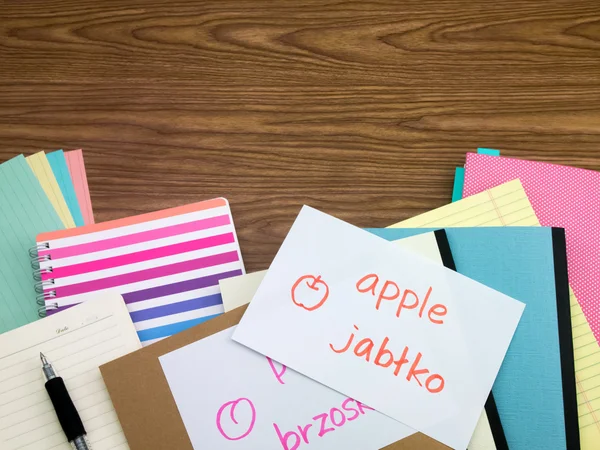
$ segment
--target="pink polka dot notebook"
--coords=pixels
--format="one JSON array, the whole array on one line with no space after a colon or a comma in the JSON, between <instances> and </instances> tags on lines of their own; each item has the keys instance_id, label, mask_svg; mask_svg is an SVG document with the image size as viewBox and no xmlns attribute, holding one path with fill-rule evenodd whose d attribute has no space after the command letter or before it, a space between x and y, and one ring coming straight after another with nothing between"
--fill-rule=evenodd
<instances>
[{"instance_id":1,"label":"pink polka dot notebook","mask_svg":"<svg viewBox=\"0 0 600 450\"><path fill-rule=\"evenodd\" d=\"M600 343L600 172L553 164L480 154L468 153L466 158L463 196L469 196L517 178L520 180L542 226L561 227L565 229L566 235L569 277L570 284L594 333L596 340Z\"/></svg>"}]
</instances>

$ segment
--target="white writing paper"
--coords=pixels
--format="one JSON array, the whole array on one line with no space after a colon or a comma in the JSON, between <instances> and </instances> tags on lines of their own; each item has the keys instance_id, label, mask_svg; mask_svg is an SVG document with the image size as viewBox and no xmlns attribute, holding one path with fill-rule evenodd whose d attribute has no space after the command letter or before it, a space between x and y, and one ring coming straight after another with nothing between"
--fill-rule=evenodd
<instances>
[{"instance_id":1,"label":"white writing paper","mask_svg":"<svg viewBox=\"0 0 600 450\"><path fill-rule=\"evenodd\" d=\"M362 404L293 371L233 341L231 337L235 326L160 357L160 362L194 449L303 450L328 450L334 448L358 448L362 450L376 450L413 434L414 430Z\"/></svg>"},{"instance_id":2,"label":"white writing paper","mask_svg":"<svg viewBox=\"0 0 600 450\"><path fill-rule=\"evenodd\" d=\"M237 341L312 378L452 447L463 448L467 446L524 307L521 303L465 277L410 253L376 236L308 207L304 207L266 275L233 337Z\"/></svg>"}]
</instances>

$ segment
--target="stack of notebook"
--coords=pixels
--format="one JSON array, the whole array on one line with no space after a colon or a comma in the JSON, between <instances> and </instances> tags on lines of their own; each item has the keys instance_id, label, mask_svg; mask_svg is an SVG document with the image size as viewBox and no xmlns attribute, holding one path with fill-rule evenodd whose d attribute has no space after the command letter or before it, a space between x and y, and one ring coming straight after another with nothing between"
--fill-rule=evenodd
<instances>
[{"instance_id":1,"label":"stack of notebook","mask_svg":"<svg viewBox=\"0 0 600 450\"><path fill-rule=\"evenodd\" d=\"M465 167L457 168L451 204L384 228L359 229L305 206L268 271L246 274L228 200L219 198L103 223L94 223L81 150L15 157L0 166L0 278L0 447L10 449L67 448L52 408L37 382L37 348L49 356L72 384L68 385L96 449L208 448L242 449L437 449L466 447L470 450L517 449L596 449L600 440L600 259L600 173L575 168L501 157L496 149L467 154Z\"/></svg>"},{"instance_id":2,"label":"stack of notebook","mask_svg":"<svg viewBox=\"0 0 600 450\"><path fill-rule=\"evenodd\" d=\"M36 236L44 231L70 229L94 223L93 215L82 152L81 150L67 151L58 150L47 154L40 152L25 158L22 154L0 165L0 209L2 216L0 224L0 333L8 331L38 319L46 311L35 302L33 271L30 260L30 250L35 247Z\"/></svg>"}]
</instances>

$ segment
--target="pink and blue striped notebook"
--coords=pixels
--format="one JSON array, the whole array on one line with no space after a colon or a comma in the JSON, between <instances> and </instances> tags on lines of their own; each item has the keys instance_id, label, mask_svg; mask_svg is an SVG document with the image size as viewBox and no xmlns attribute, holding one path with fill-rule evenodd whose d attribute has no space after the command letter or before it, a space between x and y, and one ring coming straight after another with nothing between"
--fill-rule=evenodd
<instances>
[{"instance_id":1,"label":"pink and blue striped notebook","mask_svg":"<svg viewBox=\"0 0 600 450\"><path fill-rule=\"evenodd\" d=\"M37 279L38 303L49 315L109 291L121 294L125 300L142 344L147 345L221 314L223 309L219 286L219 279L240 275L245 272L229 205L226 199L219 198L203 202L98 224L40 234L37 239L39 270L36 274Z\"/></svg>"}]
</instances>

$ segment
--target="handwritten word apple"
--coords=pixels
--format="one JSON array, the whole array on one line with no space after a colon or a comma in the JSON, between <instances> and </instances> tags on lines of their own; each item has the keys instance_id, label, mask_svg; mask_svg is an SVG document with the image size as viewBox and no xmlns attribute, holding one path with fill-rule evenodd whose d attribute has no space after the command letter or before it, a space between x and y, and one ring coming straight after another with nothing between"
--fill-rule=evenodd
<instances>
[{"instance_id":1,"label":"handwritten word apple","mask_svg":"<svg viewBox=\"0 0 600 450\"><path fill-rule=\"evenodd\" d=\"M386 280L382 282L377 274L371 273L360 279L356 284L356 289L361 293L366 294L370 293L372 296L377 298L375 307L378 311L384 302L394 302L399 299L397 308L395 313L396 317L400 318L402 310L414 310L420 305L418 312L418 318L423 318L423 314L427 310L427 317L432 324L440 325L444 323L442 318L446 315L448 311L446 306L442 304L434 304L427 308L428 302L433 291L433 287L429 287L422 300L419 297L415 292L409 289L405 289L402 291L394 281Z\"/></svg>"},{"instance_id":2,"label":"handwritten word apple","mask_svg":"<svg viewBox=\"0 0 600 450\"><path fill-rule=\"evenodd\" d=\"M305 275L298 279L292 287L291 292L291 297L294 304L308 311L313 311L321 307L327 299L329 295L329 287L321 278L321 276Z\"/></svg>"}]
</instances>

